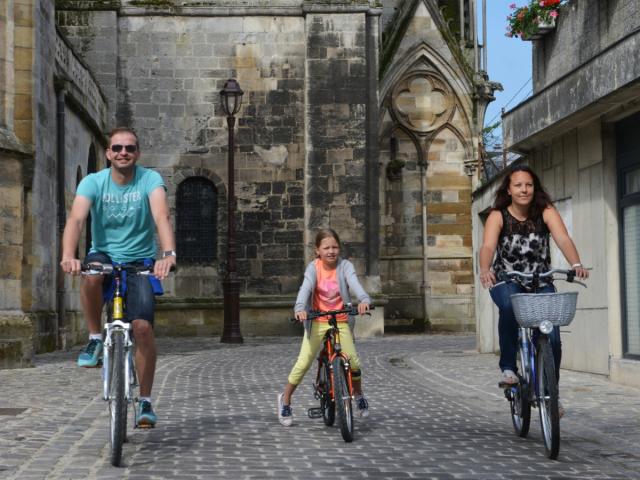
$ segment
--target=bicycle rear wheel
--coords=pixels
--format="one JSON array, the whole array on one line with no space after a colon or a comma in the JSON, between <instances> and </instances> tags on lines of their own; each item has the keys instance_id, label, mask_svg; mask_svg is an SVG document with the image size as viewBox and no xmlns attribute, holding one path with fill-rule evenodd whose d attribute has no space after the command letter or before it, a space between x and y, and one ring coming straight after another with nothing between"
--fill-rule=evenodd
<instances>
[{"instance_id":1,"label":"bicycle rear wheel","mask_svg":"<svg viewBox=\"0 0 640 480\"><path fill-rule=\"evenodd\" d=\"M111 334L112 344L112 354L110 358L111 372L110 378L111 380L109 396L110 426L110 460L112 465L117 466L121 465L122 453L122 446L126 436L126 426L127 404L125 396L125 368L124 335L122 331L116 330Z\"/></svg>"},{"instance_id":2,"label":"bicycle rear wheel","mask_svg":"<svg viewBox=\"0 0 640 480\"><path fill-rule=\"evenodd\" d=\"M331 372L329 364L325 361L322 361L319 367L320 368L319 377L320 400L323 419L326 426L332 426L335 421L335 404L331 397L330 392Z\"/></svg>"},{"instance_id":3,"label":"bicycle rear wheel","mask_svg":"<svg viewBox=\"0 0 640 480\"><path fill-rule=\"evenodd\" d=\"M554 360L551 346L547 337L541 335L538 340L537 363L537 383L538 403L541 426L545 448L546 456L551 459L556 459L559 453L560 441L559 411L558 402L558 388Z\"/></svg>"},{"instance_id":4,"label":"bicycle rear wheel","mask_svg":"<svg viewBox=\"0 0 640 480\"><path fill-rule=\"evenodd\" d=\"M334 395L336 415L342 436L345 442L351 442L353 439L353 416L351 396L345 373L345 366L342 357L336 357L332 363L334 390Z\"/></svg>"},{"instance_id":5,"label":"bicycle rear wheel","mask_svg":"<svg viewBox=\"0 0 640 480\"><path fill-rule=\"evenodd\" d=\"M529 431L531 415L531 406L529 393L530 385L526 368L526 359L523 358L524 352L520 348L517 359L517 367L519 380L518 384L512 387L509 396L512 423L516 434L520 437L526 437Z\"/></svg>"}]
</instances>

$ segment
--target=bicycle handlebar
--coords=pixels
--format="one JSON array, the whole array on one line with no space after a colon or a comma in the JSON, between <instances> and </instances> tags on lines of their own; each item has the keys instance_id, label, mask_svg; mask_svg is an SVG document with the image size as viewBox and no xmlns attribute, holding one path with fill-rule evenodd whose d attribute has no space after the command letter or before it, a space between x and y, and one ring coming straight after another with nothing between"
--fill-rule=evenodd
<instances>
[{"instance_id":1,"label":"bicycle handlebar","mask_svg":"<svg viewBox=\"0 0 640 480\"><path fill-rule=\"evenodd\" d=\"M83 275L108 275L112 274L114 270L125 271L128 273L142 275L152 275L154 270L153 265L114 265L106 263L95 263L81 264L81 271ZM175 266L171 266L170 272L175 270Z\"/></svg>"},{"instance_id":2,"label":"bicycle handlebar","mask_svg":"<svg viewBox=\"0 0 640 480\"><path fill-rule=\"evenodd\" d=\"M311 310L307 316L307 320L312 320L317 318L326 316L334 318L340 314L359 315L357 308L350 304L348 308L343 309L339 310L323 311ZM293 317L288 319L291 322L297 322L297 318ZM370 304L369 311L376 308ZM370 313L366 311L365 315L370 315Z\"/></svg>"},{"instance_id":3,"label":"bicycle handlebar","mask_svg":"<svg viewBox=\"0 0 640 480\"><path fill-rule=\"evenodd\" d=\"M565 276L564 280L570 283L575 283L587 288L586 284L575 279L576 271L572 269L567 269L553 268L548 271L541 273L525 273L517 271L501 272L497 275L500 280L508 280L514 277L519 277L525 279L537 279L554 278L553 274L564 274Z\"/></svg>"}]
</instances>

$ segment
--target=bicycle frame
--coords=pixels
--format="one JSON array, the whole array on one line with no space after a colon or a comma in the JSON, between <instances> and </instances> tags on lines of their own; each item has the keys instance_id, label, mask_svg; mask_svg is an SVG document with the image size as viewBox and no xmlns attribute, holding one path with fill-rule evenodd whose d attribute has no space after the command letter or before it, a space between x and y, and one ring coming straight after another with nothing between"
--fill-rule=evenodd
<instances>
[{"instance_id":1,"label":"bicycle frame","mask_svg":"<svg viewBox=\"0 0 640 480\"><path fill-rule=\"evenodd\" d=\"M540 401L541 397L538 384L533 380L537 378L537 368L535 360L537 353L537 346L532 337L532 329L521 327L519 329L519 337L520 347L525 364L523 366L523 372L519 372L528 387L527 392L529 401L532 402L533 406L537 407ZM538 338L543 335L548 336L540 331Z\"/></svg>"},{"instance_id":2,"label":"bicycle frame","mask_svg":"<svg viewBox=\"0 0 640 480\"><path fill-rule=\"evenodd\" d=\"M325 334L323 342L323 348L320 352L318 358L318 367L315 385L318 386L322 372L323 365L325 362L333 369L332 363L337 356L341 357L344 362L349 393L353 398L352 374L348 355L342 352L340 341L340 334L334 314L329 321L329 328ZM333 377L329 375L330 397L331 401L335 401L335 387L333 383Z\"/></svg>"},{"instance_id":3,"label":"bicycle frame","mask_svg":"<svg viewBox=\"0 0 640 480\"><path fill-rule=\"evenodd\" d=\"M115 331L122 331L124 337L125 371L125 398L128 403L134 403L132 396L131 387L135 380L135 370L132 352L133 348L133 344L131 332L131 324L123 322L124 316L124 301L121 290L121 284L120 269L114 269L116 273L114 275L115 289L112 303L111 322L106 323L104 327L105 334L103 358L103 399L108 402L109 398L111 381L109 364L110 356L113 346L112 336Z\"/></svg>"},{"instance_id":4,"label":"bicycle frame","mask_svg":"<svg viewBox=\"0 0 640 480\"><path fill-rule=\"evenodd\" d=\"M499 280L510 282L514 276L531 280L531 286L526 287L527 292L511 295L511 300L519 326L518 346L519 350L518 373L519 381L515 384L500 384L505 390L505 397L509 400L513 426L518 436L525 438L529 430L532 406L538 409L546 455L551 459L557 459L560 447L560 415L559 410L557 372L559 366L555 364L551 340L553 331L560 326L570 323L575 313L575 299L577 294L570 297L564 293L549 292L556 303L551 305L549 309L539 309L540 304L526 304L536 297L546 302L551 300L531 294L537 294L540 286L540 280L553 277L554 273L565 274L567 282L587 286L575 279L576 272L572 270L552 269L547 272L527 274L515 271L500 274ZM557 305L568 305L574 310L552 310ZM569 298L573 298L573 303L566 303Z\"/></svg>"}]
</instances>

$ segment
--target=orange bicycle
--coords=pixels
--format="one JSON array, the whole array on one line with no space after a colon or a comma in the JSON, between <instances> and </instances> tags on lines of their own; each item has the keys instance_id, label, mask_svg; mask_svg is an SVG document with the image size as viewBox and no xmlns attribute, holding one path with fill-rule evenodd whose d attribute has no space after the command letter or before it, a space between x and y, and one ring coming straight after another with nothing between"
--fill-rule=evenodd
<instances>
[{"instance_id":1,"label":"orange bicycle","mask_svg":"<svg viewBox=\"0 0 640 480\"><path fill-rule=\"evenodd\" d=\"M352 442L354 430L352 402L353 396L352 373L348 355L342 351L340 341L340 334L337 322L337 315L343 314L354 315L358 314L357 308L350 305L345 309L329 311L311 311L307 318L310 320L321 317L329 317L328 327L323 340L323 348L318 355L318 368L314 388L314 397L320 401L320 407L308 408L308 417L313 418L323 418L325 425L332 426L337 418L341 433L345 442Z\"/></svg>"}]
</instances>

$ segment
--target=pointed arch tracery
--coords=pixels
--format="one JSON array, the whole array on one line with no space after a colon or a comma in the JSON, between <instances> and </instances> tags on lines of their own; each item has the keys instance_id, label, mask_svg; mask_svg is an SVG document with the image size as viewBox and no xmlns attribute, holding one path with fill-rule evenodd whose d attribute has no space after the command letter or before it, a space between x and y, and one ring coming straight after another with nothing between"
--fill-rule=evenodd
<instances>
[{"instance_id":1,"label":"pointed arch tracery","mask_svg":"<svg viewBox=\"0 0 640 480\"><path fill-rule=\"evenodd\" d=\"M393 123L393 129L397 125L401 125L405 132L410 132L410 137L419 139L418 153L420 157L427 159L431 141L443 128L450 128L459 139L465 151L465 158L470 159L474 158L473 135L473 126L470 116L471 106L470 95L464 81L447 65L439 54L425 43L421 43L401 62L391 68L381 85L382 109L388 111ZM461 121L466 125L467 136L453 122L457 112Z\"/></svg>"}]
</instances>

